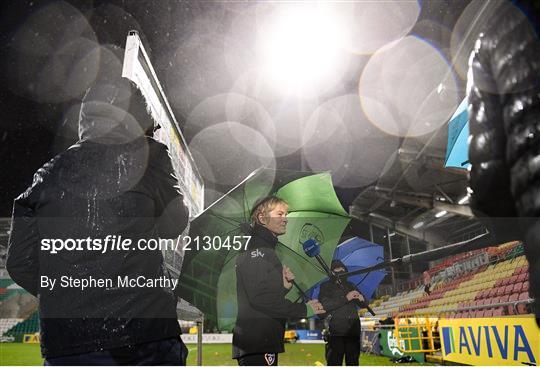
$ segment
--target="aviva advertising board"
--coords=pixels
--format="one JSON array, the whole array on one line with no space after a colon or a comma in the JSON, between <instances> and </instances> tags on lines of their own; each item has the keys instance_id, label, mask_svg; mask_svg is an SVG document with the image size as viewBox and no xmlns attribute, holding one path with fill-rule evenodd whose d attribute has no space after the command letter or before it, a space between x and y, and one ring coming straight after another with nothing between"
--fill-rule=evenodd
<instances>
[{"instance_id":1,"label":"aviva advertising board","mask_svg":"<svg viewBox=\"0 0 540 367\"><path fill-rule=\"evenodd\" d=\"M540 331L533 317L501 317L499 318L455 319L441 319L439 323L442 349L444 360L471 365L537 365L540 357Z\"/></svg>"}]
</instances>

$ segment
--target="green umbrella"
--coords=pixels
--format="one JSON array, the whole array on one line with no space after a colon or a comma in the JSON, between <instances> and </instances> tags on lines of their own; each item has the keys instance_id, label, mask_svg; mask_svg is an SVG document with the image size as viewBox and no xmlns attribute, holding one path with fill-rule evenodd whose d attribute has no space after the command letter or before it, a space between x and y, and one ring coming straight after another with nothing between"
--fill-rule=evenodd
<instances>
[{"instance_id":1,"label":"green umbrella","mask_svg":"<svg viewBox=\"0 0 540 367\"><path fill-rule=\"evenodd\" d=\"M259 169L209 207L191 222L190 230L191 248L185 252L180 281L180 296L204 311L206 320L221 330L232 330L236 317L236 289L235 260L241 243L243 251L245 242L241 237L246 235L250 212L254 204L260 197L275 195L289 202L287 233L280 237L276 252L283 264L289 266L295 274L297 284L303 289L308 289L326 276L323 270L303 252L302 243L309 238L315 238L321 245L321 255L327 262L331 261L334 250L350 220L336 196L329 173L317 173L283 170ZM294 288L286 296L293 301L300 298L299 292ZM202 248L203 241L205 243L208 250Z\"/></svg>"}]
</instances>

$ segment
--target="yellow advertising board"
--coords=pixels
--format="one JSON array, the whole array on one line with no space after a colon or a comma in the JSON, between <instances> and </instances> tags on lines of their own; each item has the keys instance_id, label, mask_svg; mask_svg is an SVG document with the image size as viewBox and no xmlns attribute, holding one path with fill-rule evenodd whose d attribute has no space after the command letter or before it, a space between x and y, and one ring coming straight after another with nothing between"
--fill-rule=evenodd
<instances>
[{"instance_id":1,"label":"yellow advertising board","mask_svg":"<svg viewBox=\"0 0 540 367\"><path fill-rule=\"evenodd\" d=\"M540 358L540 330L532 316L520 317L441 319L439 323L443 360L471 365L537 365Z\"/></svg>"},{"instance_id":2,"label":"yellow advertising board","mask_svg":"<svg viewBox=\"0 0 540 367\"><path fill-rule=\"evenodd\" d=\"M40 335L39 333L35 333L33 334L24 334L23 339L23 343L40 343Z\"/></svg>"}]
</instances>

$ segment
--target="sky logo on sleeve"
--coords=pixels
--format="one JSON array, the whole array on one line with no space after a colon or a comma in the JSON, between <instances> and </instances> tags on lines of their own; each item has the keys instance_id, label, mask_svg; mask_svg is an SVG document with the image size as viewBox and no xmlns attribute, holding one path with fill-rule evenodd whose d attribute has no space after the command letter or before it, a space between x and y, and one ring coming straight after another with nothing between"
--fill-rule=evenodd
<instances>
[{"instance_id":1,"label":"sky logo on sleeve","mask_svg":"<svg viewBox=\"0 0 540 367\"><path fill-rule=\"evenodd\" d=\"M253 251L251 251L251 258L254 258L259 257L263 258L265 254L263 253L265 252L263 252L258 249L257 249Z\"/></svg>"}]
</instances>

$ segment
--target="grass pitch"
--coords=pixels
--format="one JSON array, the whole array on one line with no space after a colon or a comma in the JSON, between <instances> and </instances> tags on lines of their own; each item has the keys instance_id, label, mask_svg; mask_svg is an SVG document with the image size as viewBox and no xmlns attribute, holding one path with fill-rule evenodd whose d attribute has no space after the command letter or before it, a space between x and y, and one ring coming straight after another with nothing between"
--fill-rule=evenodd
<instances>
[{"instance_id":1,"label":"grass pitch","mask_svg":"<svg viewBox=\"0 0 540 367\"><path fill-rule=\"evenodd\" d=\"M298 343L285 345L286 352L279 355L279 365L325 365L324 352L324 344L304 344ZM8 343L0 343L0 365L4 366L11 365L43 365L43 360L40 354L39 344ZM230 344L205 344L203 347L203 365L212 365L237 366L236 361L231 359L232 348ZM360 365L394 365L389 358L378 356L362 354L360 358ZM196 365L197 355L196 344L186 344L189 350L188 361L188 365ZM421 365L419 364L410 364L413 365Z\"/></svg>"}]
</instances>

